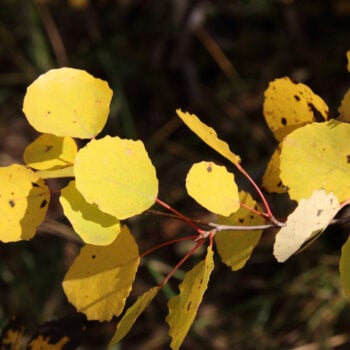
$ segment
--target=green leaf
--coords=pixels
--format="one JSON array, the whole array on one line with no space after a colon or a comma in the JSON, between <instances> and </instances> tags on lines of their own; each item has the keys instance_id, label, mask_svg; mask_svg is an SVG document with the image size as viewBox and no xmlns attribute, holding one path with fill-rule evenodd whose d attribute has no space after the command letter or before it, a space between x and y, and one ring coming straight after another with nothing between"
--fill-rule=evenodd
<instances>
[{"instance_id":1,"label":"green leaf","mask_svg":"<svg viewBox=\"0 0 350 350\"><path fill-rule=\"evenodd\" d=\"M240 157L234 154L230 149L227 143L219 139L214 129L210 127L204 123L195 115L187 112L183 112L179 109L177 109L176 112L178 115L187 126L200 138L208 145L224 157L229 160L234 164L241 162Z\"/></svg>"},{"instance_id":2,"label":"green leaf","mask_svg":"<svg viewBox=\"0 0 350 350\"><path fill-rule=\"evenodd\" d=\"M71 223L74 229L79 235L85 243L97 245L107 245L113 242L120 231L120 227L119 220L113 216L112 216L101 211L96 204L89 204L75 187L75 181L71 181L61 192L60 202L63 208L64 213Z\"/></svg>"},{"instance_id":3,"label":"green leaf","mask_svg":"<svg viewBox=\"0 0 350 350\"><path fill-rule=\"evenodd\" d=\"M73 165L75 157L77 153L77 146L74 140L69 137L60 137L49 134L43 134L30 144L26 148L23 154L23 158L25 163L32 168L40 170L53 170L65 168Z\"/></svg>"},{"instance_id":4,"label":"green leaf","mask_svg":"<svg viewBox=\"0 0 350 350\"><path fill-rule=\"evenodd\" d=\"M76 178L76 186L88 202L97 204L102 211L114 216L121 220L141 213L153 205L156 199L158 191L158 182L155 169L150 160L142 142L107 136L101 139L90 141L84 148L80 149L76 158L75 166L74 170Z\"/></svg>"},{"instance_id":5,"label":"green leaf","mask_svg":"<svg viewBox=\"0 0 350 350\"><path fill-rule=\"evenodd\" d=\"M87 316L88 320L95 320L104 321L109 320L114 316L118 316L122 311L125 305L125 301L131 290L139 262L139 255L136 243L128 228L123 226L120 233L111 245L105 246L86 245L81 249L80 253L68 271L63 282L63 288L70 303L74 305L78 311L83 313Z\"/></svg>"},{"instance_id":6,"label":"green leaf","mask_svg":"<svg viewBox=\"0 0 350 350\"><path fill-rule=\"evenodd\" d=\"M315 122L322 122L328 120L329 109L326 103L307 86L303 84L294 82L288 77L282 77L271 82L264 94L263 114L269 127L274 134L276 139L280 141L288 134L292 131L308 123Z\"/></svg>"},{"instance_id":7,"label":"green leaf","mask_svg":"<svg viewBox=\"0 0 350 350\"><path fill-rule=\"evenodd\" d=\"M219 166L212 162L202 162L193 164L187 175L186 182L186 187L188 194L204 207L210 211L220 215L227 216L238 210L240 205L238 195L238 189L233 174L227 171L224 166Z\"/></svg>"},{"instance_id":8,"label":"green leaf","mask_svg":"<svg viewBox=\"0 0 350 350\"><path fill-rule=\"evenodd\" d=\"M289 189L289 194L292 199L298 200L310 197L314 190L319 189L323 189L327 192L333 192L337 197L340 202L350 197L350 149L349 145L350 133L350 124L333 120L323 123L315 123L307 125L294 131L283 140L280 160L281 180Z\"/></svg>"},{"instance_id":9,"label":"green leaf","mask_svg":"<svg viewBox=\"0 0 350 350\"><path fill-rule=\"evenodd\" d=\"M342 248L341 253L339 266L340 276L341 281L345 294L349 299L350 297L350 238L349 236L347 240L345 243Z\"/></svg>"},{"instance_id":10,"label":"green leaf","mask_svg":"<svg viewBox=\"0 0 350 350\"><path fill-rule=\"evenodd\" d=\"M65 136L81 138L93 138L102 130L108 118L110 102L113 93L106 82L96 78L82 70L71 68L60 68L58 69L53 69L38 77L27 89L23 104L23 111L29 123L39 132L51 134L58 136Z\"/></svg>"},{"instance_id":11,"label":"green leaf","mask_svg":"<svg viewBox=\"0 0 350 350\"><path fill-rule=\"evenodd\" d=\"M44 221L48 207L50 196L50 192L44 181L36 175L33 171L26 167L18 164L14 164L7 167L0 167L0 236L1 242L12 242L22 240L29 240L34 236L38 226Z\"/></svg>"},{"instance_id":12,"label":"green leaf","mask_svg":"<svg viewBox=\"0 0 350 350\"><path fill-rule=\"evenodd\" d=\"M246 263L250 257L255 247L258 243L262 234L262 230L253 230L249 231L243 230L236 230L232 231L221 231L215 234L215 241L218 253L224 263L230 267L234 271L241 269ZM264 224L264 219L259 216L255 215L249 210L247 208L241 207L239 210L228 217L218 216L218 223L224 225L237 225L241 226L260 225ZM243 191L239 193L240 202L258 211L259 208L257 204L252 198L250 194Z\"/></svg>"},{"instance_id":13,"label":"green leaf","mask_svg":"<svg viewBox=\"0 0 350 350\"><path fill-rule=\"evenodd\" d=\"M332 193L328 194L323 190L317 190L319 191L314 191L311 197L307 199L302 199L293 213L288 216L286 226L280 229L276 236L273 253L278 262L284 262L304 245L315 239L323 232L340 208L340 207L337 197Z\"/></svg>"},{"instance_id":14,"label":"green leaf","mask_svg":"<svg viewBox=\"0 0 350 350\"><path fill-rule=\"evenodd\" d=\"M114 335L109 344L111 346L119 342L130 330L138 318L155 297L159 290L159 287L153 287L142 295L138 297L136 301L133 305L128 308L122 319L118 322L116 331Z\"/></svg>"},{"instance_id":15,"label":"green leaf","mask_svg":"<svg viewBox=\"0 0 350 350\"><path fill-rule=\"evenodd\" d=\"M210 247L208 247L206 259L200 262L193 268L185 274L185 278L179 287L180 293L170 299L168 303L169 313L166 320L170 327L169 334L172 338L171 343L171 348L174 350L179 349L194 320L205 291L206 291L210 275L214 268L213 253Z\"/></svg>"}]
</instances>

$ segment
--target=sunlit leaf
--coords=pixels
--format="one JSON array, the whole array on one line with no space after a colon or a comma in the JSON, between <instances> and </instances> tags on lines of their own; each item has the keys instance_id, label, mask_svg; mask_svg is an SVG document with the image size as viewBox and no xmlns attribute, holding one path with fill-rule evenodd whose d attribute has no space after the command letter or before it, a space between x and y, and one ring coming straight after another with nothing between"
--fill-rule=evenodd
<instances>
[{"instance_id":1,"label":"sunlit leaf","mask_svg":"<svg viewBox=\"0 0 350 350\"><path fill-rule=\"evenodd\" d=\"M274 134L276 139L280 141L288 134L292 131L308 123L315 122L322 122L328 120L329 111L328 107L324 101L307 86L303 84L293 82L289 77L282 77L271 82L264 94L264 99L263 110L264 116L269 127Z\"/></svg>"},{"instance_id":2,"label":"sunlit leaf","mask_svg":"<svg viewBox=\"0 0 350 350\"><path fill-rule=\"evenodd\" d=\"M65 216L69 219L76 233L78 233L82 240L86 243L97 245L107 245L113 242L120 231L120 225L118 219L101 211L96 204L87 203L85 199L75 187L75 181L71 181L61 192L60 202L63 208Z\"/></svg>"},{"instance_id":3,"label":"sunlit leaf","mask_svg":"<svg viewBox=\"0 0 350 350\"><path fill-rule=\"evenodd\" d=\"M138 297L136 301L133 305L128 308L122 319L118 322L116 331L114 335L109 344L111 346L119 342L130 330L138 318L155 297L159 290L159 287L153 287L142 295Z\"/></svg>"},{"instance_id":4,"label":"sunlit leaf","mask_svg":"<svg viewBox=\"0 0 350 350\"><path fill-rule=\"evenodd\" d=\"M32 168L40 170L50 170L61 169L73 165L75 157L77 153L77 146L74 140L69 137L60 137L49 134L43 134L30 144L26 148L23 154L23 158L25 163Z\"/></svg>"},{"instance_id":5,"label":"sunlit leaf","mask_svg":"<svg viewBox=\"0 0 350 350\"><path fill-rule=\"evenodd\" d=\"M339 111L339 120L342 120L340 121L350 123L350 88L345 94L341 102L341 104L338 111Z\"/></svg>"},{"instance_id":6,"label":"sunlit leaf","mask_svg":"<svg viewBox=\"0 0 350 350\"><path fill-rule=\"evenodd\" d=\"M262 234L262 230L252 230L248 231L244 230L236 230L232 231L221 231L215 234L215 241L218 253L224 263L230 267L234 271L241 269L246 263L250 257L255 247L258 243ZM246 208L242 207L239 210L228 217L218 216L218 223L224 225L246 226L259 225L264 224L264 219L254 214ZM239 194L240 201L247 206L256 210L260 210L257 204L252 198L250 194L242 191Z\"/></svg>"},{"instance_id":7,"label":"sunlit leaf","mask_svg":"<svg viewBox=\"0 0 350 350\"><path fill-rule=\"evenodd\" d=\"M341 251L341 255L339 265L340 277L341 281L345 294L349 299L350 297L350 238L349 236L346 242L343 246Z\"/></svg>"},{"instance_id":8,"label":"sunlit leaf","mask_svg":"<svg viewBox=\"0 0 350 350\"><path fill-rule=\"evenodd\" d=\"M284 193L288 190L286 188L282 183L282 182L280 178L280 153L281 151L279 146L274 152L268 164L263 177L262 182L263 186L268 192L275 193Z\"/></svg>"},{"instance_id":9,"label":"sunlit leaf","mask_svg":"<svg viewBox=\"0 0 350 350\"><path fill-rule=\"evenodd\" d=\"M61 169L51 170L47 170L37 171L36 174L40 177L44 179L57 178L70 177L74 177L74 168L73 166L69 166Z\"/></svg>"},{"instance_id":10,"label":"sunlit leaf","mask_svg":"<svg viewBox=\"0 0 350 350\"><path fill-rule=\"evenodd\" d=\"M150 160L142 142L107 136L102 139L90 141L84 148L80 149L76 158L75 166L76 184L77 188L89 203L96 203L101 210L120 219L124 219L139 214L153 205L156 199L158 191L158 181L156 175L155 169Z\"/></svg>"},{"instance_id":11,"label":"sunlit leaf","mask_svg":"<svg viewBox=\"0 0 350 350\"><path fill-rule=\"evenodd\" d=\"M14 164L7 167L0 167L0 240L3 242L10 242L22 240L29 240L34 236L37 228L43 221L47 211L50 198L50 192L44 181L40 178L30 169L18 164Z\"/></svg>"},{"instance_id":12,"label":"sunlit leaf","mask_svg":"<svg viewBox=\"0 0 350 350\"><path fill-rule=\"evenodd\" d=\"M186 273L183 282L179 285L180 292L179 294L171 298L168 303L169 313L166 320L170 328L169 333L172 339L171 342L171 348L174 350L179 349L191 326L194 320L205 291L206 291L210 275L214 267L213 256L213 252L210 247L208 247L206 259L200 262L188 272Z\"/></svg>"},{"instance_id":13,"label":"sunlit leaf","mask_svg":"<svg viewBox=\"0 0 350 350\"><path fill-rule=\"evenodd\" d=\"M57 69L53 69L38 77L27 89L23 105L23 111L26 116L29 123L39 132L53 134L57 136L65 136L81 138L93 138L101 131L107 120L111 98L113 93L106 82L95 77L82 70L71 68L61 68Z\"/></svg>"},{"instance_id":14,"label":"sunlit leaf","mask_svg":"<svg viewBox=\"0 0 350 350\"><path fill-rule=\"evenodd\" d=\"M125 301L131 290L132 285L139 262L138 248L134 239L127 227L123 226L121 231L113 243L107 246L101 246L87 245L82 248L79 254L65 276L63 283L63 288L68 299L76 308L80 312L84 313L89 320L97 320L102 321L109 320L114 316L118 316L122 311L125 305Z\"/></svg>"},{"instance_id":15,"label":"sunlit leaf","mask_svg":"<svg viewBox=\"0 0 350 350\"><path fill-rule=\"evenodd\" d=\"M219 139L214 129L210 127L204 123L195 115L187 112L183 112L179 109L176 110L178 115L187 126L200 138L208 145L224 157L229 160L235 165L241 161L239 156L235 155L230 149L227 143Z\"/></svg>"},{"instance_id":16,"label":"sunlit leaf","mask_svg":"<svg viewBox=\"0 0 350 350\"><path fill-rule=\"evenodd\" d=\"M350 197L350 147L349 143L350 137L350 124L332 120L324 123L315 123L307 125L294 131L283 140L280 160L281 180L289 189L289 194L292 199L298 200L309 197L315 189L323 189L327 192L333 192L337 197L340 202Z\"/></svg>"},{"instance_id":17,"label":"sunlit leaf","mask_svg":"<svg viewBox=\"0 0 350 350\"><path fill-rule=\"evenodd\" d=\"M186 177L186 187L188 194L200 204L211 212L225 216L227 216L239 209L238 189L233 174L227 171L224 166L219 166L212 162L204 162L193 164Z\"/></svg>"},{"instance_id":18,"label":"sunlit leaf","mask_svg":"<svg viewBox=\"0 0 350 350\"><path fill-rule=\"evenodd\" d=\"M278 262L283 262L296 252L306 243L316 237L325 230L329 223L334 217L340 208L340 207L337 197L332 193L326 194L325 190L317 190L319 191L314 191L311 197L307 199L302 199L293 213L288 216L286 226L280 229L276 236L273 253Z\"/></svg>"}]
</instances>

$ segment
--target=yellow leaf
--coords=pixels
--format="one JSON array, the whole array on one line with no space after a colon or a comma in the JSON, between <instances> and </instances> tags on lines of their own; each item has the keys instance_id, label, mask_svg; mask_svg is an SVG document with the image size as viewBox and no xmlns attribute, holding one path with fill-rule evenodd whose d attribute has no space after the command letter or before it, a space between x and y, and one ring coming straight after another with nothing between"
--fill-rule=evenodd
<instances>
[{"instance_id":1,"label":"yellow leaf","mask_svg":"<svg viewBox=\"0 0 350 350\"><path fill-rule=\"evenodd\" d=\"M315 189L323 189L328 192L333 192L337 197L340 202L350 197L350 149L349 145L350 133L350 124L333 120L323 123L313 123L294 131L283 140L280 160L281 180L289 189L289 194L292 199L298 200L309 197Z\"/></svg>"},{"instance_id":2,"label":"yellow leaf","mask_svg":"<svg viewBox=\"0 0 350 350\"><path fill-rule=\"evenodd\" d=\"M345 294L349 299L350 297L350 238L349 236L347 240L345 243L342 248L339 266L340 276L341 281Z\"/></svg>"},{"instance_id":3,"label":"yellow leaf","mask_svg":"<svg viewBox=\"0 0 350 350\"><path fill-rule=\"evenodd\" d=\"M285 186L284 187L280 178L280 151L281 153L280 146L274 151L274 152L268 164L263 177L262 182L263 186L268 192L273 193L285 193L287 190Z\"/></svg>"},{"instance_id":4,"label":"yellow leaf","mask_svg":"<svg viewBox=\"0 0 350 350\"><path fill-rule=\"evenodd\" d=\"M53 170L65 168L73 165L75 157L77 153L77 146L74 140L69 137L59 137L49 134L44 134L40 136L33 142L27 146L23 154L23 158L25 163L32 168L40 170Z\"/></svg>"},{"instance_id":5,"label":"yellow leaf","mask_svg":"<svg viewBox=\"0 0 350 350\"><path fill-rule=\"evenodd\" d=\"M58 69L53 69L38 77L27 89L23 104L23 111L29 123L39 132L53 134L57 136L65 136L81 138L93 138L103 129L108 117L110 104L113 93L106 82L95 77L82 70L71 68L60 68Z\"/></svg>"},{"instance_id":6,"label":"yellow leaf","mask_svg":"<svg viewBox=\"0 0 350 350\"><path fill-rule=\"evenodd\" d=\"M348 50L346 54L348 63L347 64L347 69L350 73L350 50Z\"/></svg>"},{"instance_id":7,"label":"yellow leaf","mask_svg":"<svg viewBox=\"0 0 350 350\"><path fill-rule=\"evenodd\" d=\"M124 307L126 298L129 295L139 262L139 255L136 243L128 228L123 226L120 233L112 244L105 246L86 245L81 249L80 253L68 271L63 282L63 288L70 303L74 305L78 311L84 313L89 320L109 321L113 316L118 316L122 311Z\"/></svg>"},{"instance_id":8,"label":"yellow leaf","mask_svg":"<svg viewBox=\"0 0 350 350\"><path fill-rule=\"evenodd\" d=\"M51 170L47 170L37 171L36 174L40 177L44 179L55 178L70 177L74 177L74 168L73 166L69 166L61 169Z\"/></svg>"},{"instance_id":9,"label":"yellow leaf","mask_svg":"<svg viewBox=\"0 0 350 350\"><path fill-rule=\"evenodd\" d=\"M230 267L234 271L241 269L246 263L250 257L255 247L258 243L262 234L262 230L247 231L245 230L235 230L233 231L221 231L215 234L215 241L218 253L224 263ZM241 207L237 212L226 218L221 216L218 217L218 223L224 225L236 225L243 226L260 225L264 224L264 219L254 214L249 210L243 207ZM252 198L250 194L242 191L239 194L240 201L250 207L255 209L259 209L256 203Z\"/></svg>"},{"instance_id":10,"label":"yellow leaf","mask_svg":"<svg viewBox=\"0 0 350 350\"><path fill-rule=\"evenodd\" d=\"M328 194L323 190L317 190L319 191L314 191L311 197L307 199L302 199L293 213L288 216L286 226L280 229L276 236L273 253L278 262L283 262L300 249L305 244L323 232L329 223L334 217L340 208L340 207L337 197L332 193Z\"/></svg>"},{"instance_id":11,"label":"yellow leaf","mask_svg":"<svg viewBox=\"0 0 350 350\"><path fill-rule=\"evenodd\" d=\"M102 139L90 141L84 148L80 149L76 158L75 167L76 184L77 188L89 203L96 203L102 211L114 216L121 220L139 214L153 205L156 199L158 191L158 181L156 175L155 169L150 160L142 142L107 136Z\"/></svg>"},{"instance_id":12,"label":"yellow leaf","mask_svg":"<svg viewBox=\"0 0 350 350\"><path fill-rule=\"evenodd\" d=\"M14 318L11 318L11 319L7 325L2 329L0 339L0 349L3 350L21 350L22 348L23 335L24 331L24 327L19 324Z\"/></svg>"},{"instance_id":13,"label":"yellow leaf","mask_svg":"<svg viewBox=\"0 0 350 350\"><path fill-rule=\"evenodd\" d=\"M109 347L119 342L130 330L138 318L155 297L159 290L159 287L153 287L142 295L138 297L135 303L131 306L128 309L120 321L118 322L116 331L114 335L109 344Z\"/></svg>"},{"instance_id":14,"label":"yellow leaf","mask_svg":"<svg viewBox=\"0 0 350 350\"><path fill-rule=\"evenodd\" d=\"M329 110L325 102L307 86L303 84L291 81L289 77L285 77L271 81L264 95L263 113L269 127L274 134L276 139L280 141L288 134L292 131L306 124L314 122L322 122L328 120Z\"/></svg>"},{"instance_id":15,"label":"yellow leaf","mask_svg":"<svg viewBox=\"0 0 350 350\"><path fill-rule=\"evenodd\" d=\"M47 211L50 198L50 192L44 181L40 178L31 170L22 165L14 164L7 167L0 167L0 240L3 242L10 242L22 240L29 240L34 236L37 228L43 221Z\"/></svg>"},{"instance_id":16,"label":"yellow leaf","mask_svg":"<svg viewBox=\"0 0 350 350\"><path fill-rule=\"evenodd\" d=\"M204 207L210 211L222 215L227 216L239 209L238 189L234 179L234 175L228 172L224 166L219 166L212 162L204 162L193 164L186 177L186 187L188 194Z\"/></svg>"},{"instance_id":17,"label":"yellow leaf","mask_svg":"<svg viewBox=\"0 0 350 350\"><path fill-rule=\"evenodd\" d=\"M234 164L238 164L241 161L239 156L235 155L230 149L227 143L219 139L214 129L210 127L204 123L195 115L187 112L182 112L179 108L175 111L182 120L192 131L208 145L224 157L229 160Z\"/></svg>"},{"instance_id":18,"label":"yellow leaf","mask_svg":"<svg viewBox=\"0 0 350 350\"><path fill-rule=\"evenodd\" d=\"M344 96L341 102L341 104L338 110L339 112L339 119L340 121L350 123L350 89L349 89Z\"/></svg>"},{"instance_id":19,"label":"yellow leaf","mask_svg":"<svg viewBox=\"0 0 350 350\"><path fill-rule=\"evenodd\" d=\"M89 204L75 187L75 181L71 181L61 192L60 202L66 216L71 223L74 229L79 235L85 243L97 245L107 245L113 242L120 231L120 227L119 220L113 216L112 216L101 211L96 204Z\"/></svg>"},{"instance_id":20,"label":"yellow leaf","mask_svg":"<svg viewBox=\"0 0 350 350\"><path fill-rule=\"evenodd\" d=\"M200 262L193 268L185 274L185 278L179 287L180 293L170 299L168 303L169 313L166 320L170 328L169 333L172 339L171 342L171 348L174 350L179 349L193 322L205 291L206 291L210 275L214 268L213 253L210 247L208 247L206 259Z\"/></svg>"}]
</instances>

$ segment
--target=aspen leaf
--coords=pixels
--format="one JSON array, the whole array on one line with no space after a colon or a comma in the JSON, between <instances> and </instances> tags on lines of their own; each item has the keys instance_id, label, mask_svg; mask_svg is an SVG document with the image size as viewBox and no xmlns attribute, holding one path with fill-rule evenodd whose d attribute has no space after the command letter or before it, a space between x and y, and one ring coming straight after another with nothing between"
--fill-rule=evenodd
<instances>
[{"instance_id":1,"label":"aspen leaf","mask_svg":"<svg viewBox=\"0 0 350 350\"><path fill-rule=\"evenodd\" d=\"M60 137L49 134L43 134L27 146L23 154L23 158L25 163L32 168L40 170L52 170L61 169L73 165L75 157L77 153L77 146L74 140L69 137Z\"/></svg>"},{"instance_id":2,"label":"aspen leaf","mask_svg":"<svg viewBox=\"0 0 350 350\"><path fill-rule=\"evenodd\" d=\"M179 108L176 111L177 114L182 120L198 137L217 152L230 161L234 164L238 164L241 160L239 156L234 154L230 149L227 143L219 139L214 129L210 127L204 123L195 115L187 112L182 112Z\"/></svg>"},{"instance_id":3,"label":"aspen leaf","mask_svg":"<svg viewBox=\"0 0 350 350\"><path fill-rule=\"evenodd\" d=\"M230 267L234 271L241 269L246 263L250 257L255 247L258 243L262 234L262 230L254 230L249 231L243 230L235 230L233 231L221 231L216 233L215 237L215 241L218 253L224 263ZM242 207L239 210L228 217L218 216L218 223L224 225L237 225L241 226L260 225L264 224L264 219L254 214L246 208ZM252 208L259 209L256 202L252 198L250 194L242 191L239 194L240 201L248 206Z\"/></svg>"},{"instance_id":4,"label":"aspen leaf","mask_svg":"<svg viewBox=\"0 0 350 350\"><path fill-rule=\"evenodd\" d=\"M87 245L82 248L79 254L65 276L63 283L63 288L70 303L74 305L78 311L84 313L89 320L109 321L113 316L118 316L123 310L127 296L129 295L139 262L139 255L137 246L135 241L129 230L126 226L122 226L121 232L113 242L107 246L101 246Z\"/></svg>"},{"instance_id":5,"label":"aspen leaf","mask_svg":"<svg viewBox=\"0 0 350 350\"><path fill-rule=\"evenodd\" d=\"M280 154L281 150L279 145L274 152L268 164L264 174L263 177L262 182L263 186L268 192L273 193L284 193L288 190L286 188L282 183L282 182L280 178Z\"/></svg>"},{"instance_id":6,"label":"aspen leaf","mask_svg":"<svg viewBox=\"0 0 350 350\"><path fill-rule=\"evenodd\" d=\"M317 122L323 122L328 119L329 111L328 107L324 101L307 86L303 84L294 82L288 77L284 77L275 80L270 83L264 94L263 114L268 125L277 140L280 141L288 134L292 131L308 123Z\"/></svg>"},{"instance_id":7,"label":"aspen leaf","mask_svg":"<svg viewBox=\"0 0 350 350\"><path fill-rule=\"evenodd\" d=\"M341 104L338 111L339 111L339 120L342 120L340 121L350 123L350 89L349 89L344 96L341 102Z\"/></svg>"},{"instance_id":8,"label":"aspen leaf","mask_svg":"<svg viewBox=\"0 0 350 350\"><path fill-rule=\"evenodd\" d=\"M188 194L204 207L210 211L220 215L227 216L239 209L238 189L234 179L234 175L226 170L225 166L219 166L212 162L204 162L193 164L187 175L186 182L186 187Z\"/></svg>"},{"instance_id":9,"label":"aspen leaf","mask_svg":"<svg viewBox=\"0 0 350 350\"><path fill-rule=\"evenodd\" d=\"M82 239L85 243L97 245L107 245L113 242L120 231L120 225L118 219L101 211L96 204L87 203L85 199L75 187L75 181L71 181L61 192L60 202L63 208L65 216L69 219L75 231Z\"/></svg>"},{"instance_id":10,"label":"aspen leaf","mask_svg":"<svg viewBox=\"0 0 350 350\"><path fill-rule=\"evenodd\" d=\"M119 342L130 330L138 318L155 297L159 290L159 287L153 287L142 295L138 297L136 301L133 305L128 308L122 319L118 322L116 331L114 335L109 344L109 347Z\"/></svg>"},{"instance_id":11,"label":"aspen leaf","mask_svg":"<svg viewBox=\"0 0 350 350\"><path fill-rule=\"evenodd\" d=\"M350 297L350 238L349 236L347 240L345 243L342 247L339 265L340 277L341 281L345 294L349 299Z\"/></svg>"},{"instance_id":12,"label":"aspen leaf","mask_svg":"<svg viewBox=\"0 0 350 350\"><path fill-rule=\"evenodd\" d=\"M347 58L347 62L348 60L347 65L347 69L350 73L350 50L348 50L346 54Z\"/></svg>"},{"instance_id":13,"label":"aspen leaf","mask_svg":"<svg viewBox=\"0 0 350 350\"><path fill-rule=\"evenodd\" d=\"M283 140L280 160L281 180L289 189L289 194L292 199L298 200L309 197L315 189L323 189L328 192L333 192L337 197L340 202L350 197L350 146L349 142L350 138L350 124L332 120L324 123L313 123L305 126L294 131Z\"/></svg>"},{"instance_id":14,"label":"aspen leaf","mask_svg":"<svg viewBox=\"0 0 350 350\"><path fill-rule=\"evenodd\" d=\"M64 168L52 170L45 170L37 171L36 174L40 177L44 179L54 178L73 177L74 177L74 168L73 166L69 166Z\"/></svg>"},{"instance_id":15,"label":"aspen leaf","mask_svg":"<svg viewBox=\"0 0 350 350\"><path fill-rule=\"evenodd\" d=\"M193 322L207 287L210 275L214 268L213 253L210 247L208 247L206 259L200 262L188 272L186 273L183 282L179 285L180 292L179 294L171 298L168 303L169 313L166 320L169 326L169 334L172 338L171 343L171 348L174 350L179 349Z\"/></svg>"},{"instance_id":16,"label":"aspen leaf","mask_svg":"<svg viewBox=\"0 0 350 350\"><path fill-rule=\"evenodd\" d=\"M280 229L276 236L273 253L278 262L283 262L296 252L306 243L316 237L323 232L340 208L340 207L337 197L332 193L326 194L325 190L318 190L313 192L312 196L307 199L302 199L293 213L288 216L286 226Z\"/></svg>"},{"instance_id":17,"label":"aspen leaf","mask_svg":"<svg viewBox=\"0 0 350 350\"><path fill-rule=\"evenodd\" d=\"M50 192L44 181L40 178L30 169L18 164L14 164L7 167L0 167L0 240L3 242L12 242L22 240L29 240L34 236L37 228L43 221L47 211L50 198Z\"/></svg>"},{"instance_id":18,"label":"aspen leaf","mask_svg":"<svg viewBox=\"0 0 350 350\"><path fill-rule=\"evenodd\" d=\"M107 136L102 139L90 141L84 148L80 149L76 158L75 167L76 184L77 188L89 203L96 203L102 211L114 216L121 220L139 214L153 205L156 199L158 190L158 181L156 175L155 169L150 160L142 142Z\"/></svg>"},{"instance_id":19,"label":"aspen leaf","mask_svg":"<svg viewBox=\"0 0 350 350\"><path fill-rule=\"evenodd\" d=\"M53 69L38 77L27 89L23 104L23 111L29 123L39 132L53 134L57 136L65 136L81 138L93 138L103 129L108 117L110 104L113 93L106 82L95 77L82 70L71 68L60 68L58 69Z\"/></svg>"}]
</instances>

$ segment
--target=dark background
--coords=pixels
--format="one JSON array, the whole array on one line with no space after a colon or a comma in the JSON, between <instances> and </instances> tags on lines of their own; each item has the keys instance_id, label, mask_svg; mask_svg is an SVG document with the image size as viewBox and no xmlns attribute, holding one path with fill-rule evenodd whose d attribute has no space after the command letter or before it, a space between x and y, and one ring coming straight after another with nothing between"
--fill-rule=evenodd
<instances>
[{"instance_id":1,"label":"dark background","mask_svg":"<svg viewBox=\"0 0 350 350\"><path fill-rule=\"evenodd\" d=\"M201 1L100 0L83 2L66 1L2 0L0 10L0 162L2 166L21 161L24 147L38 135L26 122L21 110L26 87L41 74L52 68L63 66L79 68L108 81L114 92L109 121L103 133L143 140L157 169L160 185L160 198L189 216L207 220L209 215L186 195L184 184L186 173L193 162L210 159L225 164L224 160L195 137L175 116L175 108L181 108L197 114L202 120L215 128L218 133L243 160L243 165L258 182L276 144L262 117L263 93L270 81L281 76L289 76L308 85L326 101L335 117L342 97L349 86L349 76L346 70L346 52L350 47L350 2L345 0L295 1L291 0ZM341 227L331 229L312 247L282 265L275 262L272 255L273 236L267 233L248 264L243 270L234 273L218 261L198 316L184 344L182 349L347 349L350 345L350 320L348 303L343 297L338 274L339 249L344 239ZM73 316L74 312L65 299L59 283L79 248L76 244L51 234L56 230L42 228L32 241L0 245L0 320L3 325L13 314L26 327L26 337L32 334L40 323L59 317ZM159 294L122 344L119 349L165 349L169 347L166 323L166 300L177 288L177 279L170 283L171 289ZM147 216L130 222L141 251L167 240L193 233L189 228L176 221L160 217ZM148 256L140 268L132 298L153 285L180 259L186 246L179 244ZM113 324L89 323L82 349L102 349L113 332ZM287 216L286 203L270 195L271 202L278 215ZM51 205L50 220L62 221L62 213L58 205ZM187 271L199 258L194 257L182 270ZM237 178L242 187L251 190L244 180Z\"/></svg>"}]
</instances>

